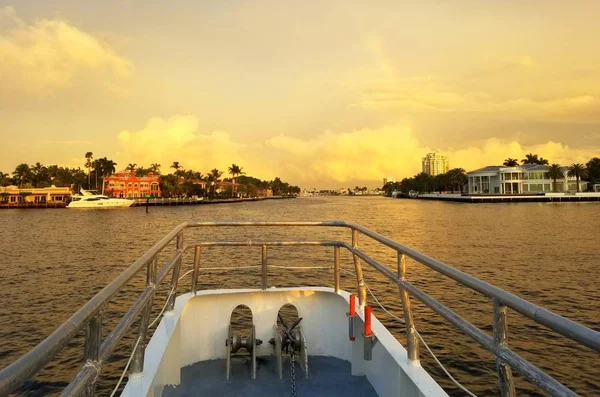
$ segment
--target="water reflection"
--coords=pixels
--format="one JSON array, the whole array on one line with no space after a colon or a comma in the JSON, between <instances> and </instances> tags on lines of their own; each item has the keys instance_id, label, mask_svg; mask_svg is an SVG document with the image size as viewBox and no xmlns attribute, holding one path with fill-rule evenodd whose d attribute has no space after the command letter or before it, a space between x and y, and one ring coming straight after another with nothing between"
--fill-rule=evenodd
<instances>
[{"instance_id":1,"label":"water reflection","mask_svg":"<svg viewBox=\"0 0 600 397\"><path fill-rule=\"evenodd\" d=\"M597 204L493 204L471 205L378 198L342 197L338 198L311 198L217 206L152 207L147 215L142 207L121 211L31 210L1 211L0 268L2 299L0 306L0 367L7 365L44 338L72 313L177 224L189 220L341 220L356 222L574 320L600 330L600 318L596 303L599 299L597 253L599 242L600 212ZM509 312L509 343L522 355L582 395L593 396L600 393L600 373L597 356L513 312ZM415 321L422 335L455 377L479 396L498 395L495 366L491 356L422 305L415 303ZM492 311L490 301L409 260L408 275L410 280L479 327L491 333ZM255 239L259 238L349 239L349 231L320 228L251 229L214 228L191 231L185 239ZM80 366L82 338L78 338L28 388L28 395L48 395L63 387ZM292 247L269 249L269 264L283 266L326 266L332 263L333 249ZM215 247L202 252L202 266L235 266L260 263L260 248L227 249ZM260 285L260 273L234 272L201 272L200 288L253 287ZM269 274L271 286L331 285L334 276L326 271L288 272L274 268ZM104 370L98 391L100 395L108 395L131 351L132 340L129 336ZM396 288L371 269L364 274L371 288L378 291L382 301L394 314L401 315ZM114 325L144 282L141 276L113 300L108 309L107 328ZM395 253L367 239L361 239L360 247L395 270ZM423 363L452 395L462 394L423 352ZM404 343L403 328L378 310L374 312ZM518 395L541 395L523 380L518 378ZM343 273L341 282L346 289L354 288L354 280ZM342 266L351 270L351 257L342 252ZM192 254L185 257L185 266L191 267ZM166 291L162 292L155 305L163 303ZM189 286L189 280L182 280L182 286Z\"/></svg>"}]
</instances>

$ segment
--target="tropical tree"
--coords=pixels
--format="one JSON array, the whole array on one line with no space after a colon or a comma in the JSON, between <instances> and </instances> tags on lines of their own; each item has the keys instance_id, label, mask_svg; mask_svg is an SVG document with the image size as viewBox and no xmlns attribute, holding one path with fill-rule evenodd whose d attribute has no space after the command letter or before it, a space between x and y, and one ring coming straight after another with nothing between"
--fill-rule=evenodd
<instances>
[{"instance_id":1,"label":"tropical tree","mask_svg":"<svg viewBox=\"0 0 600 397\"><path fill-rule=\"evenodd\" d=\"M216 186L220 179L223 173L217 169L215 168L210 171L207 175L207 180L210 184L211 196L212 194L213 198L216 192Z\"/></svg>"},{"instance_id":2,"label":"tropical tree","mask_svg":"<svg viewBox=\"0 0 600 397\"><path fill-rule=\"evenodd\" d=\"M11 182L10 177L11 176L7 173L0 172L0 186L8 186Z\"/></svg>"},{"instance_id":3,"label":"tropical tree","mask_svg":"<svg viewBox=\"0 0 600 397\"><path fill-rule=\"evenodd\" d=\"M131 172L129 173L133 173L135 170L137 166L137 164L135 163L129 163L125 170Z\"/></svg>"},{"instance_id":4,"label":"tropical tree","mask_svg":"<svg viewBox=\"0 0 600 397\"><path fill-rule=\"evenodd\" d=\"M13 177L14 177L16 182L17 180L19 184L19 187L22 187L24 183L30 182L31 178L31 171L29 165L25 163L23 163L18 165L13 173Z\"/></svg>"},{"instance_id":5,"label":"tropical tree","mask_svg":"<svg viewBox=\"0 0 600 397\"><path fill-rule=\"evenodd\" d=\"M161 164L156 163L152 163L154 164L151 164L150 168L153 174L158 175L160 175L160 170Z\"/></svg>"},{"instance_id":6,"label":"tropical tree","mask_svg":"<svg viewBox=\"0 0 600 397\"><path fill-rule=\"evenodd\" d=\"M560 179L565 178L560 166L557 164L551 164L549 168L548 173L549 177L554 180L553 181L554 187L554 192L557 192L557 179Z\"/></svg>"},{"instance_id":7,"label":"tropical tree","mask_svg":"<svg viewBox=\"0 0 600 397\"><path fill-rule=\"evenodd\" d=\"M79 168L73 168L69 170L70 175L70 179L71 187L72 185L74 191L79 191L83 186L86 180L86 173L78 167ZM87 176L89 177L89 172Z\"/></svg>"},{"instance_id":8,"label":"tropical tree","mask_svg":"<svg viewBox=\"0 0 600 397\"><path fill-rule=\"evenodd\" d=\"M138 177L143 177L148 175L152 170L151 168L139 167L136 169L135 170L135 175Z\"/></svg>"},{"instance_id":9,"label":"tropical tree","mask_svg":"<svg viewBox=\"0 0 600 397\"><path fill-rule=\"evenodd\" d=\"M46 187L50 185L50 178L47 167L38 162L30 168L32 185L37 188L38 187Z\"/></svg>"},{"instance_id":10,"label":"tropical tree","mask_svg":"<svg viewBox=\"0 0 600 397\"><path fill-rule=\"evenodd\" d=\"M540 157L537 164L544 165L548 165L549 163L550 162L546 159L542 157Z\"/></svg>"},{"instance_id":11,"label":"tropical tree","mask_svg":"<svg viewBox=\"0 0 600 397\"><path fill-rule=\"evenodd\" d=\"M588 176L589 188L593 190L593 185L600 183L600 157L596 157L591 159L586 163L586 167L588 172Z\"/></svg>"},{"instance_id":12,"label":"tropical tree","mask_svg":"<svg viewBox=\"0 0 600 397\"><path fill-rule=\"evenodd\" d=\"M573 163L569 168L568 174L567 172L568 177L575 177L576 179L577 184L576 188L578 193L580 190L579 181L588 177L588 171L586 167L582 164L580 163Z\"/></svg>"},{"instance_id":13,"label":"tropical tree","mask_svg":"<svg viewBox=\"0 0 600 397\"><path fill-rule=\"evenodd\" d=\"M229 173L232 177L233 186L232 189L232 197L235 193L236 183L236 177L245 174L243 171L243 168L235 164L232 164L228 169Z\"/></svg>"},{"instance_id":14,"label":"tropical tree","mask_svg":"<svg viewBox=\"0 0 600 397\"><path fill-rule=\"evenodd\" d=\"M116 171L116 167L117 163L105 157L98 160L99 163L97 171L101 173L102 177L102 194L104 194L106 182L105 181L106 177L112 175Z\"/></svg>"},{"instance_id":15,"label":"tropical tree","mask_svg":"<svg viewBox=\"0 0 600 397\"><path fill-rule=\"evenodd\" d=\"M537 164L539 163L539 159L537 154L536 154L528 153L530 154L526 154L525 158L521 160L522 164Z\"/></svg>"},{"instance_id":16,"label":"tropical tree","mask_svg":"<svg viewBox=\"0 0 600 397\"><path fill-rule=\"evenodd\" d=\"M514 167L519 165L519 163L517 159L513 158L508 158L504 161L503 165L509 167Z\"/></svg>"},{"instance_id":17,"label":"tropical tree","mask_svg":"<svg viewBox=\"0 0 600 397\"><path fill-rule=\"evenodd\" d=\"M460 168L455 168L447 172L449 182L450 182L453 192L456 185L458 191L461 192L463 191L463 187L467 184L468 178L464 169Z\"/></svg>"},{"instance_id":18,"label":"tropical tree","mask_svg":"<svg viewBox=\"0 0 600 397\"><path fill-rule=\"evenodd\" d=\"M176 173L181 167L182 169L182 167L178 161L174 161L170 167L171 168L175 169Z\"/></svg>"},{"instance_id":19,"label":"tropical tree","mask_svg":"<svg viewBox=\"0 0 600 397\"><path fill-rule=\"evenodd\" d=\"M90 186L90 172L92 165L93 156L93 152L86 152L85 155L86 160L85 165L85 166L88 170L88 178L87 176L88 182L88 189Z\"/></svg>"}]
</instances>

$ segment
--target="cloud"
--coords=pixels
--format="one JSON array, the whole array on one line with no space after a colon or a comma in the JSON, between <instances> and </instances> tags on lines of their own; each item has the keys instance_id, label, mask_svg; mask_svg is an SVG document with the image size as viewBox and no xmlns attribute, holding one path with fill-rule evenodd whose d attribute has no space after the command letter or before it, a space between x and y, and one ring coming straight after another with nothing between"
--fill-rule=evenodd
<instances>
[{"instance_id":1,"label":"cloud","mask_svg":"<svg viewBox=\"0 0 600 397\"><path fill-rule=\"evenodd\" d=\"M92 34L81 30L62 19L36 19L29 25L19 18L12 7L4 7L0 12L0 96L20 92L42 96L51 95L59 90L72 86L78 79L93 76L107 81L125 78L131 75L133 67L131 62L117 53L106 43Z\"/></svg>"},{"instance_id":2,"label":"cloud","mask_svg":"<svg viewBox=\"0 0 600 397\"><path fill-rule=\"evenodd\" d=\"M220 131L205 133L199 131L200 121L196 116L175 115L169 118L151 118L142 129L135 131L124 130L117 135L122 150L118 154L117 162L123 166L131 162L147 166L158 161L165 172L173 161L178 161L185 167L205 172L215 167L224 171L233 163L242 165L248 174L265 179L271 179L277 176L301 186L338 187L356 181L372 181L373 186L378 186L382 177L393 176L399 179L419 173L423 154L439 149L450 158L451 167L459 167L471 170L487 165L500 164L508 157L523 158L526 153L533 152L560 164L569 164L573 162L584 162L600 154L600 150L575 149L557 142L544 142L537 145L525 146L516 141L505 141L493 138L465 148L432 148L421 144L413 130L406 125L393 125L372 129L362 129L346 132L325 131L311 138L299 138L282 134L258 142L244 143L234 140L230 134Z\"/></svg>"}]
</instances>

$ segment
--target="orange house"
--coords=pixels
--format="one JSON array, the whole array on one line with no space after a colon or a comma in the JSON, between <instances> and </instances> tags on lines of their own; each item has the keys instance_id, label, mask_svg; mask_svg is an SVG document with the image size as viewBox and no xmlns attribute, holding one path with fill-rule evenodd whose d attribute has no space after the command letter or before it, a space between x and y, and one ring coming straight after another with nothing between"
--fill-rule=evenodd
<instances>
[{"instance_id":1,"label":"orange house","mask_svg":"<svg viewBox=\"0 0 600 397\"><path fill-rule=\"evenodd\" d=\"M122 198L130 198L151 196L154 197L161 197L160 185L159 182L159 176L149 172L148 176L139 177L134 174L136 173L123 171L114 174L105 178L105 194L111 197Z\"/></svg>"}]
</instances>

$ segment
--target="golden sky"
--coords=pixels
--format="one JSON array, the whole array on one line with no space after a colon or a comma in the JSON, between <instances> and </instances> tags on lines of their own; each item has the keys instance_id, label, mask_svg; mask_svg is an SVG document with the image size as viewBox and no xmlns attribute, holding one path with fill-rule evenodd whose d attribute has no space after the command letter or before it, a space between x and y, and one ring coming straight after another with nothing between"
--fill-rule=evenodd
<instances>
[{"instance_id":1,"label":"golden sky","mask_svg":"<svg viewBox=\"0 0 600 397\"><path fill-rule=\"evenodd\" d=\"M9 172L20 162L83 166L85 151L114 159L119 165L161 163L164 171L173 161L204 172L215 167L225 170L232 162L242 165L248 174L269 179L277 176L303 187L344 187L356 184L379 186L383 177L401 178L419 172L421 156L437 149L450 156L451 166L469 170L533 151L555 163L584 162L600 153L600 1L516 0L490 1L259 1L147 1L0 0L0 171Z\"/></svg>"}]
</instances>

